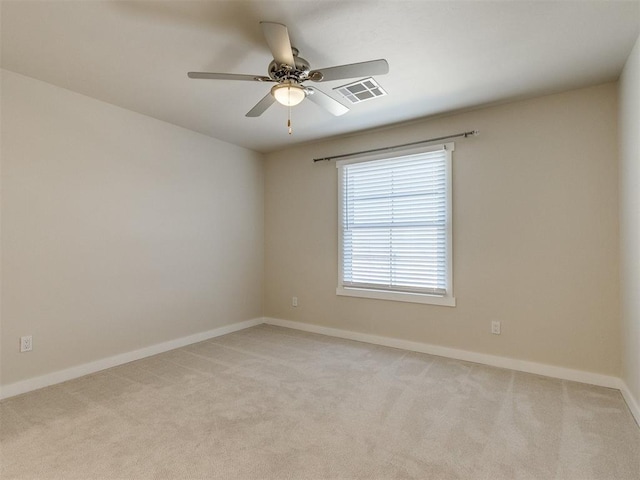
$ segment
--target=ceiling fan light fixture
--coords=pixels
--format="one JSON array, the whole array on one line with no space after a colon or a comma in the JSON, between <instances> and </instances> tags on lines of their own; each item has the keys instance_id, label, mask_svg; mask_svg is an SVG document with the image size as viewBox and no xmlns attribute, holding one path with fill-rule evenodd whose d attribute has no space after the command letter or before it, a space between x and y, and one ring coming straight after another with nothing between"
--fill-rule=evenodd
<instances>
[{"instance_id":1,"label":"ceiling fan light fixture","mask_svg":"<svg viewBox=\"0 0 640 480\"><path fill-rule=\"evenodd\" d=\"M272 87L271 92L276 101L285 106L295 106L302 102L306 96L306 93L304 87L293 83L282 83Z\"/></svg>"}]
</instances>

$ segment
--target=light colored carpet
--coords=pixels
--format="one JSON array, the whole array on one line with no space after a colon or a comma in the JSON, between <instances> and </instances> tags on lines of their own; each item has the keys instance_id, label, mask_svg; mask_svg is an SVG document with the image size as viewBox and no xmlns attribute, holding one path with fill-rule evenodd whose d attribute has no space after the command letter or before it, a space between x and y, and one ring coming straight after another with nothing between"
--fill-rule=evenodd
<instances>
[{"instance_id":1,"label":"light colored carpet","mask_svg":"<svg viewBox=\"0 0 640 480\"><path fill-rule=\"evenodd\" d=\"M640 479L640 432L618 391L285 329L262 325L0 402L2 479L314 479Z\"/></svg>"}]
</instances>

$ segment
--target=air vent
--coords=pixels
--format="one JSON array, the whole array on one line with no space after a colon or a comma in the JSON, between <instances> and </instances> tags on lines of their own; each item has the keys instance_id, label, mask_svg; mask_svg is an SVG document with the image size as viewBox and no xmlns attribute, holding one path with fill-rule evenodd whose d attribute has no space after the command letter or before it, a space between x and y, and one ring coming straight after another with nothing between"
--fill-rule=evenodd
<instances>
[{"instance_id":1,"label":"air vent","mask_svg":"<svg viewBox=\"0 0 640 480\"><path fill-rule=\"evenodd\" d=\"M352 83L334 88L333 90L337 90L341 95L353 104L360 103L367 100L387 95L387 94L373 78L369 77Z\"/></svg>"}]
</instances>

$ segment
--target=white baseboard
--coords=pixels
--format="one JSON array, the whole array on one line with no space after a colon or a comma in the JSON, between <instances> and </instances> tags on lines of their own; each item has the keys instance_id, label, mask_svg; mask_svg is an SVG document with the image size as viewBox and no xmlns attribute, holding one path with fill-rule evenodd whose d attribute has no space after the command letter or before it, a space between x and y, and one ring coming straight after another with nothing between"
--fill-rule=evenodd
<instances>
[{"instance_id":1,"label":"white baseboard","mask_svg":"<svg viewBox=\"0 0 640 480\"><path fill-rule=\"evenodd\" d=\"M637 399L635 399L628 387L624 381L620 379L620 390L627 404L639 427L640 427L640 405Z\"/></svg>"},{"instance_id":2,"label":"white baseboard","mask_svg":"<svg viewBox=\"0 0 640 480\"><path fill-rule=\"evenodd\" d=\"M0 399L7 398L90 374L147 357L223 335L264 323L262 317L219 327L211 330L165 342L140 349L87 363L66 369L6 385L0 391Z\"/></svg>"},{"instance_id":3,"label":"white baseboard","mask_svg":"<svg viewBox=\"0 0 640 480\"><path fill-rule=\"evenodd\" d=\"M312 324L272 318L265 318L264 322L268 324L357 341L456 359L550 377L595 385L609 388L620 389L621 380L616 377L544 364L474 352L399 339L349 331Z\"/></svg>"},{"instance_id":4,"label":"white baseboard","mask_svg":"<svg viewBox=\"0 0 640 480\"><path fill-rule=\"evenodd\" d=\"M635 420L640 426L640 408L638 400L634 398L624 381L616 377L561 367L451 348L405 340L350 331L294 321L265 317L239 322L196 334L95 361L3 386L0 390L0 400L90 374L181 347L255 326L263 323L362 342L461 360L561 379L580 382L620 390Z\"/></svg>"}]
</instances>

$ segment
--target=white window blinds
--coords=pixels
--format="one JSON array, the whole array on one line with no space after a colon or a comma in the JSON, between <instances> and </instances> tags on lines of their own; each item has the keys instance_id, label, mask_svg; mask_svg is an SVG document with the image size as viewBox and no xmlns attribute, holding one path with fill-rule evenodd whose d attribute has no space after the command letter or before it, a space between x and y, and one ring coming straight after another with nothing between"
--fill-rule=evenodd
<instances>
[{"instance_id":1,"label":"white window blinds","mask_svg":"<svg viewBox=\"0 0 640 480\"><path fill-rule=\"evenodd\" d=\"M341 198L341 287L428 294L442 296L450 295L450 151L442 146L436 150L378 160L340 164Z\"/></svg>"}]
</instances>

